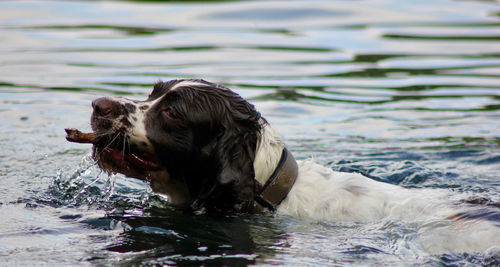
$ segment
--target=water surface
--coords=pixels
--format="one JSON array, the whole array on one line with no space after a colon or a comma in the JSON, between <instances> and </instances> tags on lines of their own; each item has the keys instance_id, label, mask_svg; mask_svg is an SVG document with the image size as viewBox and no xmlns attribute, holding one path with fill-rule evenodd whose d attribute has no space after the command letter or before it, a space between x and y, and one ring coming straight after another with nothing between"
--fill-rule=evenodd
<instances>
[{"instance_id":1,"label":"water surface","mask_svg":"<svg viewBox=\"0 0 500 267\"><path fill-rule=\"evenodd\" d=\"M500 8L494 1L379 1L224 1L220 2L0 1L0 164L0 263L7 265L116 265L149 264L184 265L198 264L315 266L348 265L461 265L492 264L499 259L491 253L427 253L414 241L419 229L400 221L384 221L374 224L316 222L281 216L241 215L225 216L193 216L171 208L163 197L153 194L145 184L119 175L110 177L98 169L89 157L90 146L65 142L63 128L73 127L89 131L90 100L103 95L116 95L145 99L155 81L194 77L224 84L251 100L266 118L278 129L298 159L311 158L336 170L362 173L374 179L413 188L438 188L500 200Z\"/></svg>"}]
</instances>

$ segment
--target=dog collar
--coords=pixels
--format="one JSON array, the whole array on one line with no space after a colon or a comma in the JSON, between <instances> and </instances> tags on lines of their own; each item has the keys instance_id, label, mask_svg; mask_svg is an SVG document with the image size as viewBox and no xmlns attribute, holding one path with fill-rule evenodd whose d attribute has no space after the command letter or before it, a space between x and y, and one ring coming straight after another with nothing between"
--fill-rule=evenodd
<instances>
[{"instance_id":1,"label":"dog collar","mask_svg":"<svg viewBox=\"0 0 500 267\"><path fill-rule=\"evenodd\" d=\"M276 168L254 199L254 211L261 213L265 213L266 209L271 212L275 212L278 206L286 197L294 184L298 174L298 166L296 161L292 154L285 148L284 148L279 162Z\"/></svg>"}]
</instances>

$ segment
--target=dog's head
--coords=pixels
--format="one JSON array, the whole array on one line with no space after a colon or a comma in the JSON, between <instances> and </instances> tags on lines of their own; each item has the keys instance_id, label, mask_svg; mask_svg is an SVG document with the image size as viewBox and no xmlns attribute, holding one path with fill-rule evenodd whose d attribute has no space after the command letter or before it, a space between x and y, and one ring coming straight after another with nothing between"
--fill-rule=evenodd
<instances>
[{"instance_id":1,"label":"dog's head","mask_svg":"<svg viewBox=\"0 0 500 267\"><path fill-rule=\"evenodd\" d=\"M120 97L112 98L107 97L94 100L92 104L94 109L91 119L92 129L101 137L99 142L94 145L94 157L103 169L113 172L119 172L132 177L150 181L153 188L172 197L173 202L189 204L195 210L210 208L241 211L249 209L255 193L256 185L253 165L257 143L264 120L252 105L228 88L201 80L174 80L167 82L158 82L146 101L138 101Z\"/></svg>"}]
</instances>

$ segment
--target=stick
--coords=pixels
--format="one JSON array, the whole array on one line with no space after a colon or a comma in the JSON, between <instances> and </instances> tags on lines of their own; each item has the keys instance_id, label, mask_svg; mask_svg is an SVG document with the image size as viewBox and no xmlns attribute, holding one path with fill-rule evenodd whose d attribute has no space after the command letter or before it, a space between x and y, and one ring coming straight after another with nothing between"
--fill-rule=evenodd
<instances>
[{"instance_id":1,"label":"stick","mask_svg":"<svg viewBox=\"0 0 500 267\"><path fill-rule=\"evenodd\" d=\"M82 143L90 143L94 144L98 142L100 140L99 139L96 133L84 133L80 131L77 129L68 129L70 128L66 129L65 130L67 134L66 139L71 142Z\"/></svg>"}]
</instances>

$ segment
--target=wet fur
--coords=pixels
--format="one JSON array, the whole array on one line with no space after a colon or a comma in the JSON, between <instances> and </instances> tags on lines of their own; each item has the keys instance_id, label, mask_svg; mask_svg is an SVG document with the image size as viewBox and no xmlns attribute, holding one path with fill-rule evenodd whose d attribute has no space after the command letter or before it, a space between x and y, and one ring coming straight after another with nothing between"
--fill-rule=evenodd
<instances>
[{"instance_id":1,"label":"wet fur","mask_svg":"<svg viewBox=\"0 0 500 267\"><path fill-rule=\"evenodd\" d=\"M92 122L93 128L97 133L114 136L124 143L124 150L139 151L155 159L163 169L151 171L138 170L129 165L119 166L114 162L99 156L100 147L95 148L95 156L102 168L149 181L155 191L167 194L173 203L184 205L197 212L247 212L252 210L254 195L275 169L285 145L282 139L253 106L228 88L201 80L175 80L156 84L153 91L145 101L137 101L124 98L112 98L117 104L117 114L103 116L94 110ZM430 189L407 189L397 186L372 180L359 174L335 172L310 160L299 161L299 175L295 184L285 199L278 208L277 213L315 220L362 222L377 222L383 220L402 220L422 223L420 238L437 237L425 246L437 252L438 248L444 251L482 251L494 245L500 245L500 229L493 221L480 218L462 220L469 211L474 208L458 200L464 196L457 196L446 190ZM467 242L452 243L447 242L454 233L463 235ZM426 227L433 222L440 222L439 227Z\"/></svg>"}]
</instances>

